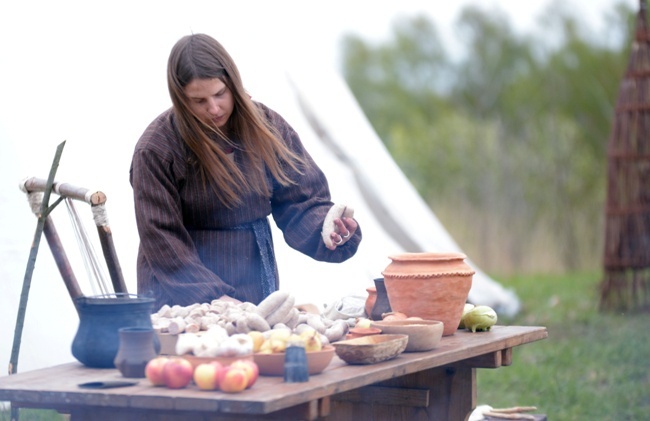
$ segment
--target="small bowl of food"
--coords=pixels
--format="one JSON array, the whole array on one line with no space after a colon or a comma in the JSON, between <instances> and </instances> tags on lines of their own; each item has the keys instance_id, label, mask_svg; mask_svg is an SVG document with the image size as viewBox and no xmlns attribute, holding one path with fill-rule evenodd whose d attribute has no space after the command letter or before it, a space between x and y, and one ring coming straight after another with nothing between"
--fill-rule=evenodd
<instances>
[{"instance_id":1,"label":"small bowl of food","mask_svg":"<svg viewBox=\"0 0 650 421\"><path fill-rule=\"evenodd\" d=\"M345 339L353 339L365 336L376 335L382 333L381 329L373 327L354 327L349 329L349 333L346 335Z\"/></svg>"},{"instance_id":2,"label":"small bowl of food","mask_svg":"<svg viewBox=\"0 0 650 421\"><path fill-rule=\"evenodd\" d=\"M335 348L337 356L348 364L372 364L388 360L394 358L403 352L407 346L408 336L404 334L383 334L365 336L358 338L340 341L332 343Z\"/></svg>"},{"instance_id":3,"label":"small bowl of food","mask_svg":"<svg viewBox=\"0 0 650 421\"><path fill-rule=\"evenodd\" d=\"M403 334L408 335L408 341L405 352L415 352L428 351L434 349L440 342L442 337L444 326L443 322L431 320L396 320L388 321L385 320L381 321L375 321L371 322L371 326L381 329L384 334Z\"/></svg>"}]
</instances>

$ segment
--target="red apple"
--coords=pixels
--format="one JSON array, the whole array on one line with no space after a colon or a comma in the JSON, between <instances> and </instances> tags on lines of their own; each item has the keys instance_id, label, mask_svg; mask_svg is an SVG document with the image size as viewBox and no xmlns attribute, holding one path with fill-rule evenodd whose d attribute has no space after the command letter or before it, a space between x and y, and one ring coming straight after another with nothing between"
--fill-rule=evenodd
<instances>
[{"instance_id":1,"label":"red apple","mask_svg":"<svg viewBox=\"0 0 650 421\"><path fill-rule=\"evenodd\" d=\"M259 376L259 369L257 365L254 361L250 360L243 359L239 359L230 364L232 366L239 367L243 368L246 372L247 376L247 383L246 388L250 388L256 381Z\"/></svg>"},{"instance_id":2,"label":"red apple","mask_svg":"<svg viewBox=\"0 0 650 421\"><path fill-rule=\"evenodd\" d=\"M221 372L224 368L220 362L216 361L211 361L213 362L199 364L194 370L193 379L195 384L202 390L217 390L219 387L219 377Z\"/></svg>"},{"instance_id":3,"label":"red apple","mask_svg":"<svg viewBox=\"0 0 650 421\"><path fill-rule=\"evenodd\" d=\"M162 375L164 383L168 388L177 389L184 388L189 384L193 377L193 367L190 362L183 358L177 357L173 357L165 364L162 371Z\"/></svg>"},{"instance_id":4,"label":"red apple","mask_svg":"<svg viewBox=\"0 0 650 421\"><path fill-rule=\"evenodd\" d=\"M244 368L230 365L222 370L219 377L219 389L224 392L231 393L235 393L243 391L246 387L248 382L247 376L247 372Z\"/></svg>"},{"instance_id":5,"label":"red apple","mask_svg":"<svg viewBox=\"0 0 650 421\"><path fill-rule=\"evenodd\" d=\"M164 365L169 361L169 358L164 356L159 356L154 358L148 362L145 368L145 375L148 380L155 386L163 386L164 384L162 373Z\"/></svg>"}]
</instances>

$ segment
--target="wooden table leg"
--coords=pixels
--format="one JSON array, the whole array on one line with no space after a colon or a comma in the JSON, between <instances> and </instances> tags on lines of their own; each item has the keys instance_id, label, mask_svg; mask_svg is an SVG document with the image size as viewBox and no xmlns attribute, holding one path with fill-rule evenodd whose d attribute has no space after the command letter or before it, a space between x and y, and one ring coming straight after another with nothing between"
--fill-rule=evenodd
<instances>
[{"instance_id":1,"label":"wooden table leg","mask_svg":"<svg viewBox=\"0 0 650 421\"><path fill-rule=\"evenodd\" d=\"M475 368L467 367L446 366L431 369L381 382L352 391L342 393L332 396L330 404L330 420L349 420L370 419L374 421L419 420L465 421L476 406L476 375Z\"/></svg>"}]
</instances>

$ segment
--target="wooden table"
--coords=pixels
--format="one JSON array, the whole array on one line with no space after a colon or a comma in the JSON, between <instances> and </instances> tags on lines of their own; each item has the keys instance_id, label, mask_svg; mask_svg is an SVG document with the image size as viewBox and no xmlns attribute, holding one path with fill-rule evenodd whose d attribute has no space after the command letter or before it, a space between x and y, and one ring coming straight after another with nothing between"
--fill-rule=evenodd
<instances>
[{"instance_id":1,"label":"wooden table","mask_svg":"<svg viewBox=\"0 0 650 421\"><path fill-rule=\"evenodd\" d=\"M371 365L348 365L336 356L326 370L310 377L307 383L284 383L283 378L261 376L252 388L242 393L234 394L200 391L194 385L178 390L150 386L146 379L138 379L138 385L119 388L95 390L81 389L77 385L86 382L124 379L116 369L92 369L73 363L0 377L0 401L9 401L16 407L53 409L70 414L72 420L158 420L167 421L188 420L197 421L262 419L307 420L325 419L338 421L353 420L465 420L476 406L476 368L496 368L512 364L512 347L547 338L545 327L495 326L488 332L459 331L443 339L437 348L429 352L403 353L391 360Z\"/></svg>"}]
</instances>

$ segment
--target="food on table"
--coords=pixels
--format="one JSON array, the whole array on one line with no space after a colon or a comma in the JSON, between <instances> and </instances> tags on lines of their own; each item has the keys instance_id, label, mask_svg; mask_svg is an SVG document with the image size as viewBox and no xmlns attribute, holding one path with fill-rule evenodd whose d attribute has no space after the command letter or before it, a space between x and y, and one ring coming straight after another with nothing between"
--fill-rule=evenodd
<instances>
[{"instance_id":1,"label":"food on table","mask_svg":"<svg viewBox=\"0 0 650 421\"><path fill-rule=\"evenodd\" d=\"M231 364L223 368L219 375L219 390L228 393L234 393L241 392L247 388L248 380L248 375L246 370L242 367Z\"/></svg>"},{"instance_id":2,"label":"food on table","mask_svg":"<svg viewBox=\"0 0 650 421\"><path fill-rule=\"evenodd\" d=\"M155 386L163 386L164 384L162 373L163 366L169 361L169 358L164 356L159 356L149 361L145 367L145 377Z\"/></svg>"},{"instance_id":3,"label":"food on table","mask_svg":"<svg viewBox=\"0 0 650 421\"><path fill-rule=\"evenodd\" d=\"M357 319L354 327L361 328L368 328L371 326L372 320L368 318L362 317Z\"/></svg>"},{"instance_id":4,"label":"food on table","mask_svg":"<svg viewBox=\"0 0 650 421\"><path fill-rule=\"evenodd\" d=\"M475 305L470 303L466 303L464 306L460 322L459 323L459 329L464 329L465 327L464 318L467 313L472 309L476 306Z\"/></svg>"},{"instance_id":5,"label":"food on table","mask_svg":"<svg viewBox=\"0 0 650 421\"><path fill-rule=\"evenodd\" d=\"M217 360L201 363L195 366L184 358L159 356L149 361L145 369L146 376L153 386L163 386L173 389L179 389L187 387L192 381L201 390L211 391L218 390L229 393L235 393L240 392L253 386L259 375L259 368L254 361L246 359L238 359L229 364L223 364Z\"/></svg>"},{"instance_id":6,"label":"food on table","mask_svg":"<svg viewBox=\"0 0 650 421\"><path fill-rule=\"evenodd\" d=\"M466 313L463 319L465 327L473 332L482 331L488 331L497 323L497 314L491 307L483 305L477 305Z\"/></svg>"},{"instance_id":7,"label":"food on table","mask_svg":"<svg viewBox=\"0 0 650 421\"><path fill-rule=\"evenodd\" d=\"M221 372L225 367L217 360L199 364L194 370L193 379L198 388L202 390L219 390L219 380Z\"/></svg>"},{"instance_id":8,"label":"food on table","mask_svg":"<svg viewBox=\"0 0 650 421\"><path fill-rule=\"evenodd\" d=\"M307 311L296 305L294 297L283 291L275 291L258 305L247 302L243 303L235 303L215 300L210 303L196 304L188 306L163 306L155 313L151 315L152 323L159 334L172 334L175 341L168 353L204 358L225 357L233 358L246 356L255 353L280 353L285 351L287 344L293 341L298 342L309 352L320 351L325 345L344 339L351 326L355 325L355 320L331 320L323 314Z\"/></svg>"},{"instance_id":9,"label":"food on table","mask_svg":"<svg viewBox=\"0 0 650 421\"><path fill-rule=\"evenodd\" d=\"M180 357L169 358L169 360L163 365L162 372L162 377L164 385L168 388L177 389L185 388L191 381L193 377L194 368L190 362Z\"/></svg>"}]
</instances>

